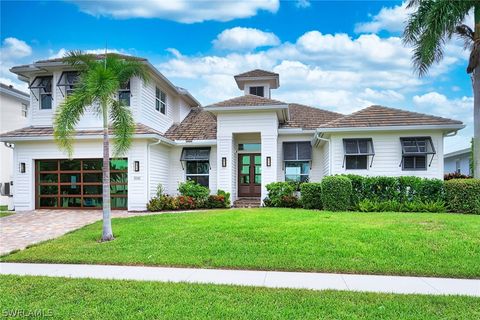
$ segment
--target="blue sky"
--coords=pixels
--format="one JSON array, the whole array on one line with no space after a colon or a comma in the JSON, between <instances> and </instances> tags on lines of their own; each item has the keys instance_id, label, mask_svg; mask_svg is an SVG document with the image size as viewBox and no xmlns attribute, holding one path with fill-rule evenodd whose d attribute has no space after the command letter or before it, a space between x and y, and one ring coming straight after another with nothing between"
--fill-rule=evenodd
<instances>
[{"instance_id":1,"label":"blue sky","mask_svg":"<svg viewBox=\"0 0 480 320\"><path fill-rule=\"evenodd\" d=\"M66 50L77 49L96 51L104 50L106 42L109 50L148 58L156 67L176 84L186 88L204 105L242 94L235 85L232 75L255 68L262 68L280 73L281 88L271 93L273 98L289 102L297 102L343 113L350 113L372 104L379 104L459 119L468 125L455 137L446 139L446 150L451 151L468 146L472 133L473 103L470 77L465 73L467 54L463 51L460 41L454 39L447 46L443 63L433 67L428 77L418 78L412 71L410 60L411 50L402 45L400 37L403 24L408 13L401 1L297 1L279 2L275 0L237 1L122 1L113 0L100 4L94 1L1 1L1 58L0 81L26 88L7 70L12 66L46 58L62 56Z\"/></svg>"}]
</instances>

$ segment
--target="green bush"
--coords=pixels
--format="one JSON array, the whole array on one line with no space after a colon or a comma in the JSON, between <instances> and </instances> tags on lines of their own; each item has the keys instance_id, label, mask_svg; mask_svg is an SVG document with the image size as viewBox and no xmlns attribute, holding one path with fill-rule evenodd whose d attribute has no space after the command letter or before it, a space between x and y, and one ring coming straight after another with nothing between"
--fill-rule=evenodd
<instances>
[{"instance_id":1,"label":"green bush","mask_svg":"<svg viewBox=\"0 0 480 320\"><path fill-rule=\"evenodd\" d=\"M447 207L449 211L454 212L469 213L480 214L480 179L453 179L445 182L445 196L447 203Z\"/></svg>"},{"instance_id":2,"label":"green bush","mask_svg":"<svg viewBox=\"0 0 480 320\"><path fill-rule=\"evenodd\" d=\"M183 210L190 210L199 208L197 206L196 199L190 196L185 196L181 195L176 198L178 205L178 209Z\"/></svg>"},{"instance_id":3,"label":"green bush","mask_svg":"<svg viewBox=\"0 0 480 320\"><path fill-rule=\"evenodd\" d=\"M168 195L162 194L162 195L152 198L147 205L147 210L150 211L154 211L173 210L177 210L178 208L178 203L176 198Z\"/></svg>"},{"instance_id":4,"label":"green bush","mask_svg":"<svg viewBox=\"0 0 480 320\"><path fill-rule=\"evenodd\" d=\"M211 208L209 209L218 208L226 208L225 197L222 195L210 195L207 200L206 204L206 208Z\"/></svg>"},{"instance_id":5,"label":"green bush","mask_svg":"<svg viewBox=\"0 0 480 320\"><path fill-rule=\"evenodd\" d=\"M288 182L272 182L274 183L267 184L266 187L268 193L267 197L264 201L264 206L279 207L284 207L286 203L285 204L285 200L289 205L294 201L289 197L294 197L295 187L294 185Z\"/></svg>"},{"instance_id":6,"label":"green bush","mask_svg":"<svg viewBox=\"0 0 480 320\"><path fill-rule=\"evenodd\" d=\"M196 202L201 203L205 203L210 193L210 190L206 187L199 184L192 180L187 180L187 181L180 183L178 187L178 190L182 196L189 197L193 198Z\"/></svg>"},{"instance_id":7,"label":"green bush","mask_svg":"<svg viewBox=\"0 0 480 320\"><path fill-rule=\"evenodd\" d=\"M428 201L424 202L417 200L409 202L400 202L396 200L378 201L366 199L359 201L358 210L362 212L446 212L444 201Z\"/></svg>"},{"instance_id":8,"label":"green bush","mask_svg":"<svg viewBox=\"0 0 480 320\"><path fill-rule=\"evenodd\" d=\"M350 179L344 176L328 176L323 178L321 185L321 189L322 191L321 195L323 206L325 210L334 211L345 211L349 209L350 205L352 190L352 183Z\"/></svg>"},{"instance_id":9,"label":"green bush","mask_svg":"<svg viewBox=\"0 0 480 320\"><path fill-rule=\"evenodd\" d=\"M321 183L314 183L303 183L300 188L301 193L301 197L300 202L301 206L306 209L322 209L321 190Z\"/></svg>"},{"instance_id":10,"label":"green bush","mask_svg":"<svg viewBox=\"0 0 480 320\"><path fill-rule=\"evenodd\" d=\"M223 190L219 189L218 188L217 195L225 197L224 198L224 200L225 208L229 208L231 206L230 193L227 192Z\"/></svg>"}]
</instances>

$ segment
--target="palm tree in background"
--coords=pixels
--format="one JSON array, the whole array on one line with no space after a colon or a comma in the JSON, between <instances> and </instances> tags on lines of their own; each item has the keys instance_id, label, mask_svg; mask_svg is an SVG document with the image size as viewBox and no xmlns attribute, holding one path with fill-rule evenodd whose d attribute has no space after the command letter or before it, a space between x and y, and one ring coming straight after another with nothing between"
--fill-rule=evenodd
<instances>
[{"instance_id":1,"label":"palm tree in background","mask_svg":"<svg viewBox=\"0 0 480 320\"><path fill-rule=\"evenodd\" d=\"M54 121L54 138L61 149L67 152L70 159L73 154L73 140L78 122L88 106L92 107L103 120L103 180L103 222L102 241L109 241L114 239L111 224L110 171L109 129L113 133L114 157L124 155L129 148L135 128L135 123L130 108L116 98L119 89L133 77L140 77L144 82L148 80L147 71L145 65L137 59L110 53L100 56L85 54L80 51L69 51L62 60L77 70L79 74L72 93L68 95L63 103L57 109Z\"/></svg>"},{"instance_id":2,"label":"palm tree in background","mask_svg":"<svg viewBox=\"0 0 480 320\"><path fill-rule=\"evenodd\" d=\"M403 39L405 44L413 46L413 65L420 76L425 75L432 64L440 62L443 57L444 44L455 35L463 38L465 49L470 51L470 57L466 72L472 76L474 103L474 139L473 148L474 178L480 178L480 0L410 0L406 8L416 9L409 16L404 32ZM474 18L474 26L468 26L464 24L466 17L473 12Z\"/></svg>"}]
</instances>

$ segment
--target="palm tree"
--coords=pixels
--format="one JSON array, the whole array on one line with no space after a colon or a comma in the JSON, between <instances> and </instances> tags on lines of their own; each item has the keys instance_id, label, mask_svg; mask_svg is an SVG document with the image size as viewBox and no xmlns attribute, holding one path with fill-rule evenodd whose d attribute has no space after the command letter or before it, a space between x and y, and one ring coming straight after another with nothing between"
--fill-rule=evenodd
<instances>
[{"instance_id":1,"label":"palm tree","mask_svg":"<svg viewBox=\"0 0 480 320\"><path fill-rule=\"evenodd\" d=\"M473 150L475 150L473 157L474 169L474 177L480 178L480 62L480 0L410 0L406 8L416 9L409 16L404 32L403 39L405 44L413 45L413 65L421 77L426 74L430 66L434 63L438 63L443 57L444 45L454 34L464 39L465 49L470 51L470 57L466 72L472 76L474 103L474 137ZM464 24L465 18L473 11L474 17L474 29Z\"/></svg>"},{"instance_id":2,"label":"palm tree","mask_svg":"<svg viewBox=\"0 0 480 320\"><path fill-rule=\"evenodd\" d=\"M71 51L64 56L63 61L78 70L79 75L73 91L58 108L54 120L54 138L61 149L67 152L70 159L73 153L73 139L75 132L75 128L87 107L91 106L103 118L103 194L103 224L102 241L109 241L114 239L111 224L110 175L109 126L113 134L114 149L113 156L120 156L128 150L131 144L131 139L135 129L135 123L130 109L115 98L121 86L125 84L133 77L138 77L146 81L148 77L145 65L136 59L111 53L100 56L84 54L80 51Z\"/></svg>"}]
</instances>

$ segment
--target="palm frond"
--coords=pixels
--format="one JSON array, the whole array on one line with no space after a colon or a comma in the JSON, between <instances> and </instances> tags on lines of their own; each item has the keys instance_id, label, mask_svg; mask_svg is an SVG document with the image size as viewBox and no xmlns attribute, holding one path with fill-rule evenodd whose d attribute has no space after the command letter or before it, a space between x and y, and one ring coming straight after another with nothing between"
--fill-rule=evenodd
<instances>
[{"instance_id":1,"label":"palm frond","mask_svg":"<svg viewBox=\"0 0 480 320\"><path fill-rule=\"evenodd\" d=\"M94 65L96 61L92 55L83 53L81 50L75 50L71 51L68 51L62 59L65 63L69 64L76 67L76 69L85 69L90 68Z\"/></svg>"},{"instance_id":2,"label":"palm frond","mask_svg":"<svg viewBox=\"0 0 480 320\"><path fill-rule=\"evenodd\" d=\"M135 124L132 113L130 108L124 105L120 102L115 100L111 100L110 105L111 105L110 114L114 138L114 156L120 156L124 154L130 148L131 144L131 140L135 130Z\"/></svg>"},{"instance_id":3,"label":"palm frond","mask_svg":"<svg viewBox=\"0 0 480 320\"><path fill-rule=\"evenodd\" d=\"M403 40L405 44L413 46L413 66L420 76L425 75L428 71L429 67L443 58L443 52L446 41L448 41L456 31L456 27L461 24L473 6L473 1L428 0L410 2L417 7L416 11L410 15L403 36Z\"/></svg>"},{"instance_id":4,"label":"palm frond","mask_svg":"<svg viewBox=\"0 0 480 320\"><path fill-rule=\"evenodd\" d=\"M474 32L469 26L463 24L456 27L455 34L463 40L464 44L464 49L467 50L471 50L473 49L474 37L475 37Z\"/></svg>"},{"instance_id":5,"label":"palm frond","mask_svg":"<svg viewBox=\"0 0 480 320\"><path fill-rule=\"evenodd\" d=\"M87 105L89 105L91 102L88 96L85 92L85 88L76 88L73 94L69 95L63 103L57 109L54 120L54 138L60 149L66 152L71 159L73 152L73 139L75 132L75 128L84 112Z\"/></svg>"}]
</instances>

